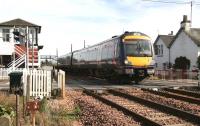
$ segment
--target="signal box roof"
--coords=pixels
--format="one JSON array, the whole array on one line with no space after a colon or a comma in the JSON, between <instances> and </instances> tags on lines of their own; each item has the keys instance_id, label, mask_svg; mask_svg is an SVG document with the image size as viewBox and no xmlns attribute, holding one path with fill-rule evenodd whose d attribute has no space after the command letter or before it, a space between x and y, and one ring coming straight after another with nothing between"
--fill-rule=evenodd
<instances>
[{"instance_id":1,"label":"signal box roof","mask_svg":"<svg viewBox=\"0 0 200 126\"><path fill-rule=\"evenodd\" d=\"M19 18L17 19L15 19L8 21L0 23L0 26L13 27L15 26L28 27L26 26L30 27L34 27L38 29L40 34L41 29L41 26L31 23L27 21L23 20Z\"/></svg>"}]
</instances>

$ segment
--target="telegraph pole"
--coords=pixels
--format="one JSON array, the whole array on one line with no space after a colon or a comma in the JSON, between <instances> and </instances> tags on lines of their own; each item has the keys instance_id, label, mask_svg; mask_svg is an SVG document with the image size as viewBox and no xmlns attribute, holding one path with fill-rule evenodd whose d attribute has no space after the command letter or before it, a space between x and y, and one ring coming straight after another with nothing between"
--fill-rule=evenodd
<instances>
[{"instance_id":1,"label":"telegraph pole","mask_svg":"<svg viewBox=\"0 0 200 126\"><path fill-rule=\"evenodd\" d=\"M58 48L56 48L56 55L57 65L57 69L58 67Z\"/></svg>"},{"instance_id":2,"label":"telegraph pole","mask_svg":"<svg viewBox=\"0 0 200 126\"><path fill-rule=\"evenodd\" d=\"M13 59L13 64L12 69L14 72L15 68L15 50L16 52L15 47L16 42L14 38L14 46ZM14 29L15 31L15 27L14 25ZM15 35L14 34L14 36L15 36Z\"/></svg>"},{"instance_id":3,"label":"telegraph pole","mask_svg":"<svg viewBox=\"0 0 200 126\"><path fill-rule=\"evenodd\" d=\"M84 41L84 49L85 47L85 39Z\"/></svg>"},{"instance_id":4,"label":"telegraph pole","mask_svg":"<svg viewBox=\"0 0 200 126\"><path fill-rule=\"evenodd\" d=\"M72 52L72 43L71 45L71 54Z\"/></svg>"},{"instance_id":5,"label":"telegraph pole","mask_svg":"<svg viewBox=\"0 0 200 126\"><path fill-rule=\"evenodd\" d=\"M29 27L27 26L26 40L26 48L27 46L26 55L26 67L28 71L29 69Z\"/></svg>"},{"instance_id":6,"label":"telegraph pole","mask_svg":"<svg viewBox=\"0 0 200 126\"><path fill-rule=\"evenodd\" d=\"M57 83L58 81L58 71L59 73L58 64L58 48L56 48L56 54L57 66Z\"/></svg>"},{"instance_id":7,"label":"telegraph pole","mask_svg":"<svg viewBox=\"0 0 200 126\"><path fill-rule=\"evenodd\" d=\"M190 14L191 26L192 28L192 13L193 1L191 1L190 5L191 3L191 10Z\"/></svg>"},{"instance_id":8,"label":"telegraph pole","mask_svg":"<svg viewBox=\"0 0 200 126\"><path fill-rule=\"evenodd\" d=\"M29 70L29 28L27 25L26 32L26 68L28 72ZM27 88L26 93L26 102L29 101L30 95L30 75L28 74L27 78L26 82L27 80L26 90Z\"/></svg>"},{"instance_id":9,"label":"telegraph pole","mask_svg":"<svg viewBox=\"0 0 200 126\"><path fill-rule=\"evenodd\" d=\"M195 4L196 5L200 5L200 3L198 2L192 1L192 0L189 2L184 2L170 1L156 0L143 0L141 1L154 2L168 4L190 4L190 15L191 27L192 25L192 19L193 15L192 17L193 9L193 5Z\"/></svg>"}]
</instances>

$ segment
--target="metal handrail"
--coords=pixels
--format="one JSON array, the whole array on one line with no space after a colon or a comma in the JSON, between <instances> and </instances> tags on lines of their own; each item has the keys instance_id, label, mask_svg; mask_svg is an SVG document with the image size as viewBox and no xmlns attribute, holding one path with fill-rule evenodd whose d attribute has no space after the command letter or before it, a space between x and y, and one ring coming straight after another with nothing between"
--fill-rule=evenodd
<instances>
[{"instance_id":1,"label":"metal handrail","mask_svg":"<svg viewBox=\"0 0 200 126\"><path fill-rule=\"evenodd\" d=\"M14 62L15 63L15 66L14 67L19 67L22 64L21 62L24 61L23 63L25 62L25 57L26 57L26 54L24 54L20 57L17 60L13 61L10 64L8 64L8 66L9 68L12 68ZM20 63L21 63L21 64ZM20 64L20 65L19 65Z\"/></svg>"}]
</instances>

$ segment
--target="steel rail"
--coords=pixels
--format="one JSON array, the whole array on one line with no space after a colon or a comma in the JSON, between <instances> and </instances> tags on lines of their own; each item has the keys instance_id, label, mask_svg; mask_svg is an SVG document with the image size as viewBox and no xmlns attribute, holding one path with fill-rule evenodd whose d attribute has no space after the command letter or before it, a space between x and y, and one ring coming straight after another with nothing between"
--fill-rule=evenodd
<instances>
[{"instance_id":1,"label":"steel rail","mask_svg":"<svg viewBox=\"0 0 200 126\"><path fill-rule=\"evenodd\" d=\"M200 124L200 116L195 115L191 113L172 107L161 104L148 100L135 96L123 93L122 92L110 89L109 92L109 93L113 93L112 94L126 98L130 100L132 100L145 105L150 107L161 111L181 118L184 120L199 124Z\"/></svg>"},{"instance_id":2,"label":"steel rail","mask_svg":"<svg viewBox=\"0 0 200 126\"><path fill-rule=\"evenodd\" d=\"M87 90L82 91L87 94L99 100L104 103L117 109L120 111L121 111L125 114L133 118L134 118L140 122L144 125L151 126L162 126L162 125L147 118L128 109L122 106L111 101L100 96L96 94L91 91Z\"/></svg>"},{"instance_id":3,"label":"steel rail","mask_svg":"<svg viewBox=\"0 0 200 126\"><path fill-rule=\"evenodd\" d=\"M163 90L170 92L171 92L175 93L189 96L197 98L200 98L200 93L196 93L191 91L187 91L178 89L164 88Z\"/></svg>"},{"instance_id":4,"label":"steel rail","mask_svg":"<svg viewBox=\"0 0 200 126\"><path fill-rule=\"evenodd\" d=\"M179 100L181 100L187 102L196 104L200 105L200 99L194 98L189 96L185 96L178 94L173 94L170 92L156 91L148 89L141 89L144 91L148 91L146 92L152 93L156 95L163 96L169 98L173 98Z\"/></svg>"}]
</instances>

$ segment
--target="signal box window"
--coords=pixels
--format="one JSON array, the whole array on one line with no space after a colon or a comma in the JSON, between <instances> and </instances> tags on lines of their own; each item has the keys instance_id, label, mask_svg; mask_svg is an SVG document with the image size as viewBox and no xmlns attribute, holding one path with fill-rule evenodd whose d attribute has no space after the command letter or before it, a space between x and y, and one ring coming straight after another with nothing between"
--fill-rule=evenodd
<instances>
[{"instance_id":1,"label":"signal box window","mask_svg":"<svg viewBox=\"0 0 200 126\"><path fill-rule=\"evenodd\" d=\"M35 37L35 33L33 29L31 29L30 32L30 36L29 36L32 42L34 43Z\"/></svg>"},{"instance_id":2,"label":"signal box window","mask_svg":"<svg viewBox=\"0 0 200 126\"><path fill-rule=\"evenodd\" d=\"M3 34L2 32L3 36L2 34L3 38L3 42L10 42L10 30L8 29L3 29Z\"/></svg>"}]
</instances>

